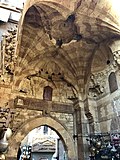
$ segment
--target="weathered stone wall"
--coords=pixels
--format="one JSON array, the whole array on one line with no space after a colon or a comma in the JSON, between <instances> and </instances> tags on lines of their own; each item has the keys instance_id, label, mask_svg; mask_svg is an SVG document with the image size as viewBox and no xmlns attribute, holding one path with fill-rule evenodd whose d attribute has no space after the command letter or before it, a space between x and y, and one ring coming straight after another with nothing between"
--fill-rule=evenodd
<instances>
[{"instance_id":1,"label":"weathered stone wall","mask_svg":"<svg viewBox=\"0 0 120 160\"><path fill-rule=\"evenodd\" d=\"M95 132L99 132L97 133L104 132L115 132L119 130L120 130L119 120L120 112L119 105L120 101L120 97L119 95L120 93L119 88L120 90L119 77L119 70L115 67L111 68L111 66L109 66L107 71L105 76L103 76L103 78L101 82L101 86L104 81L104 83L103 88L104 86L104 92L99 95L98 95L93 98L89 98L89 105L90 111L92 114L94 118L94 120ZM112 93L110 93L109 82L109 76L111 72L114 72L116 76L117 81L118 89ZM114 81L113 85L115 83Z\"/></svg>"},{"instance_id":2,"label":"weathered stone wall","mask_svg":"<svg viewBox=\"0 0 120 160\"><path fill-rule=\"evenodd\" d=\"M70 136L73 143L72 145L74 145L74 138L73 140L74 131L73 122L74 124L73 114L74 110L72 106L72 103L68 103L71 100L68 100L66 96L64 97L65 92L63 92L62 101L62 102L58 99L55 103L54 101L50 102L51 101L48 102L41 99L36 99L36 97L42 98L43 98L43 88L39 88L39 90L42 90L41 93L41 97L39 95L40 92L35 92L37 93L36 95L38 96L34 96L29 94L24 93L14 90L14 87L11 85L13 84L5 85L4 81L3 83L2 81L0 87L1 85L0 91L1 95L0 97L1 103L1 107L4 108L10 108L12 113L12 118L9 125L13 132L13 138L17 133L17 143L15 143L15 141L12 141L10 145L12 148L10 149L14 148L13 146L15 145L16 147L15 152L17 153L18 146L20 145L21 141L26 135L28 132L23 129L22 131L22 136L21 138L21 133L19 134L20 129L26 124L28 124L27 127L30 128L29 131L33 129L34 129L35 125L34 123L32 127L32 122L29 127L29 122L39 117L48 117L53 118L53 119L64 127L64 130L66 130ZM26 99L26 102L29 102L24 105L20 101L16 102L16 97L17 97L20 96L24 98L22 99ZM57 131L57 132L61 137L61 132L65 132L63 131L57 130L56 126L55 126L51 124L50 127ZM3 120L1 122L1 127L4 122L5 124L6 123L6 119L5 118L3 123ZM8 157L14 156L15 153L14 152L12 156L10 153L8 153ZM57 97L60 96L58 92L55 93L58 93L53 95ZM67 141L63 142L67 145ZM41 103L36 103L40 100ZM40 124L44 125L46 123L42 124L42 121ZM75 149L75 146L73 146L73 149ZM29 99L31 99L30 103L29 101ZM32 103L32 99L34 100ZM51 103L53 103L52 105L51 107ZM37 122L37 120L36 119L36 124ZM70 151L68 152L71 152L71 148ZM74 155L70 155L73 156L74 158ZM20 100L19 97L18 100ZM23 134L25 132L26 134ZM66 138L69 139L69 137ZM66 102L67 99L67 104ZM70 109L69 107L70 105Z\"/></svg>"},{"instance_id":3,"label":"weathered stone wall","mask_svg":"<svg viewBox=\"0 0 120 160\"><path fill-rule=\"evenodd\" d=\"M118 89L115 93L113 93L105 98L100 100L99 103L98 107L97 105L98 111L98 120L100 124L101 131L104 132L114 132L120 130L120 125L119 121L120 111L119 107L120 97L119 95L120 93ZM117 122L113 120L117 118L118 118L118 123L115 123Z\"/></svg>"},{"instance_id":4,"label":"weathered stone wall","mask_svg":"<svg viewBox=\"0 0 120 160\"><path fill-rule=\"evenodd\" d=\"M100 124L101 131L104 132L120 132L120 111L119 107L120 101L120 76L119 65L120 60L119 55L120 45L120 41L118 40L111 40L111 43L109 43L110 48L113 54L115 62L113 68L109 67L109 72L107 76L106 77L108 89L107 91L107 95L102 98L101 98L97 101L98 115L98 120ZM118 89L115 91L111 93L110 92L109 79L108 75L109 76L111 72L114 72L116 77L116 81L115 78L112 85L114 86L117 80L117 83Z\"/></svg>"},{"instance_id":5,"label":"weathered stone wall","mask_svg":"<svg viewBox=\"0 0 120 160\"><path fill-rule=\"evenodd\" d=\"M111 70L112 72L114 71L116 75L118 84L118 90L112 93L110 93L108 81L108 76L109 78L110 70L106 75L104 79L103 77L104 87L104 92L97 96L98 97L89 98L89 109L91 113L94 118L94 124L95 132L106 132L115 131L119 129L119 118L117 120L116 115L119 117L120 114L119 106L120 102L119 89L119 71L115 71L115 70ZM39 109L35 109L25 106L21 107L21 106L18 108L14 106L14 101L17 96L21 96L25 98L37 98L42 99L43 91L43 87L47 85L46 81L43 86L39 88L37 87L35 94L31 95L31 92L23 93L18 91L20 91L18 88L17 92L12 85L13 84L7 85L5 85L3 81L0 86L1 86L0 90L1 96L1 106L4 107L11 107L14 113L13 115L13 119L10 125L12 127L14 134L18 133L20 128L31 120L35 118L43 116L43 112ZM49 117L51 117L58 121L64 126L69 133L70 133L71 137L74 135L74 127L73 122L74 124L73 112L69 112L65 110L62 110L62 112L56 111L55 113L52 109L52 112L48 112ZM56 97L56 102L58 102L58 104L64 103L65 104L73 104L67 99L66 92L68 95L72 95L72 94L71 90L68 90L69 87L63 85L63 89L62 87L61 90L64 89L63 95L61 101L61 95L56 89L54 93L53 92L54 98L55 99ZM82 115L82 129L84 146L85 147L87 153L87 143L84 137L88 134L89 134L89 130L88 121L85 115L84 109L81 111ZM30 86L26 87L26 83L23 83L26 89L27 88L29 90ZM60 105L57 109L59 110ZM21 138L24 138L25 134L24 136ZM17 138L19 139L19 135ZM81 136L80 133L79 136ZM52 127L54 126L49 126Z\"/></svg>"},{"instance_id":6,"label":"weathered stone wall","mask_svg":"<svg viewBox=\"0 0 120 160\"><path fill-rule=\"evenodd\" d=\"M19 95L28 96L26 97L31 97L31 98L33 97L39 99L43 99L43 95L44 87L49 86L52 88L53 88L52 99L53 101L66 103L70 103L72 102L68 99L70 98L74 98L76 94L76 91L71 90L74 88L72 86L68 86L68 83L63 81L63 82L58 79L61 82L57 82L51 83L53 82L49 82L43 78L45 77L45 78L49 75L45 73L45 70L44 72L44 76L42 79L41 76L38 76L38 77L34 75L32 76L31 74L30 78L25 78L21 81L20 85L17 89L17 90L19 93ZM51 68L51 66L48 67Z\"/></svg>"},{"instance_id":7,"label":"weathered stone wall","mask_svg":"<svg viewBox=\"0 0 120 160\"><path fill-rule=\"evenodd\" d=\"M25 109L16 109L15 112L12 126L13 131L19 131L19 129L22 125L26 123L32 119L36 117L41 117L42 115L42 111L36 111ZM52 117L58 121L63 125L65 126L68 131L71 135L72 137L73 133L73 116L72 114L62 113L58 113L52 112L50 115L50 117ZM49 126L52 127L54 128L54 126Z\"/></svg>"}]
</instances>

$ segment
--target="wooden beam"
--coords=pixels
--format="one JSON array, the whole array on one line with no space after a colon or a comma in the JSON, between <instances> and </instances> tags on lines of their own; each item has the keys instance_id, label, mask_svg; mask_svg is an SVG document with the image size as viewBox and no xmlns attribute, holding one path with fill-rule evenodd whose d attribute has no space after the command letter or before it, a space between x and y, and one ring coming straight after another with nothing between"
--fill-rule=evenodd
<instances>
[{"instance_id":1,"label":"wooden beam","mask_svg":"<svg viewBox=\"0 0 120 160\"><path fill-rule=\"evenodd\" d=\"M51 112L66 113L72 114L74 111L73 104L62 103L58 102L49 101L43 100L32 98L21 97L17 97L14 102L15 109L16 108L21 108L31 110L35 110L40 111L49 110Z\"/></svg>"}]
</instances>

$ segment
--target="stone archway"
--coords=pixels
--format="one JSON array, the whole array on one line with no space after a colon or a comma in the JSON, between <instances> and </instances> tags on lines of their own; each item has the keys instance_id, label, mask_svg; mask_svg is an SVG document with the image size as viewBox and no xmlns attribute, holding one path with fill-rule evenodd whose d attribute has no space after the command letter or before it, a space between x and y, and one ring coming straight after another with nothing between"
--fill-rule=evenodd
<instances>
[{"instance_id":1,"label":"stone archway","mask_svg":"<svg viewBox=\"0 0 120 160\"><path fill-rule=\"evenodd\" d=\"M18 132L16 132L10 141L9 151L8 152L6 158L10 160L10 159L12 160L16 160L18 149L21 142L28 133L35 128L40 127L38 126L46 125L52 128L58 133L66 147L68 156L69 158L69 160L76 160L76 157L74 144L73 140L71 136L65 127L57 121L50 117L44 116L46 117L41 117L35 118L31 120L30 120L24 124L19 128Z\"/></svg>"}]
</instances>

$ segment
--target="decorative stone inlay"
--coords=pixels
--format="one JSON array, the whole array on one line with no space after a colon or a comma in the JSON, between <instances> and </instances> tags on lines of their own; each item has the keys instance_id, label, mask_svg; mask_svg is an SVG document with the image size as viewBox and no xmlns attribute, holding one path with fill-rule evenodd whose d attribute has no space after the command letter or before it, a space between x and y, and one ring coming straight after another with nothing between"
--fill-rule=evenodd
<instances>
[{"instance_id":1,"label":"decorative stone inlay","mask_svg":"<svg viewBox=\"0 0 120 160\"><path fill-rule=\"evenodd\" d=\"M12 123L12 115L15 113L9 109L11 108L1 108L0 106L0 117L1 119L0 124L0 128L3 127L1 128L5 128L9 126L10 127Z\"/></svg>"},{"instance_id":2,"label":"decorative stone inlay","mask_svg":"<svg viewBox=\"0 0 120 160\"><path fill-rule=\"evenodd\" d=\"M113 52L114 59L117 64L120 65L120 50L116 50L118 51Z\"/></svg>"},{"instance_id":3,"label":"decorative stone inlay","mask_svg":"<svg viewBox=\"0 0 120 160\"><path fill-rule=\"evenodd\" d=\"M4 36L3 34L3 39L1 43L1 70L2 70L1 74L1 78L0 78L3 83L8 84L12 81L13 76L14 72L14 67L16 60L15 52L16 48L17 40L17 25L16 28L14 28L8 29L6 34Z\"/></svg>"}]
</instances>

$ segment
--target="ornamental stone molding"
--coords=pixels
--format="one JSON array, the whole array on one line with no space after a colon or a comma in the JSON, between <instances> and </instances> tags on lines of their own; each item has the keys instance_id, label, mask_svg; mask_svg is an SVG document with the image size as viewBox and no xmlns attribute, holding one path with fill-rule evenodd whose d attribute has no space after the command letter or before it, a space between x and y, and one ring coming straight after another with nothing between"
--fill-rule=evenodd
<instances>
[{"instance_id":1,"label":"ornamental stone molding","mask_svg":"<svg viewBox=\"0 0 120 160\"><path fill-rule=\"evenodd\" d=\"M91 74L90 78L89 87L89 96L92 97L98 97L102 95L103 95L104 97L107 92L107 85L106 85L108 80L108 76L109 76L111 72L116 72L118 70L118 66L114 60L113 63L109 65L108 66L104 71Z\"/></svg>"},{"instance_id":2,"label":"ornamental stone molding","mask_svg":"<svg viewBox=\"0 0 120 160\"><path fill-rule=\"evenodd\" d=\"M14 69L16 61L16 56L15 54L17 42L17 25L16 27L12 27L10 30L9 28L5 34L3 34L3 38L1 42L1 60L0 58L1 62L1 74L0 72L1 77L0 79L3 84L10 84L12 81L14 73Z\"/></svg>"}]
</instances>

